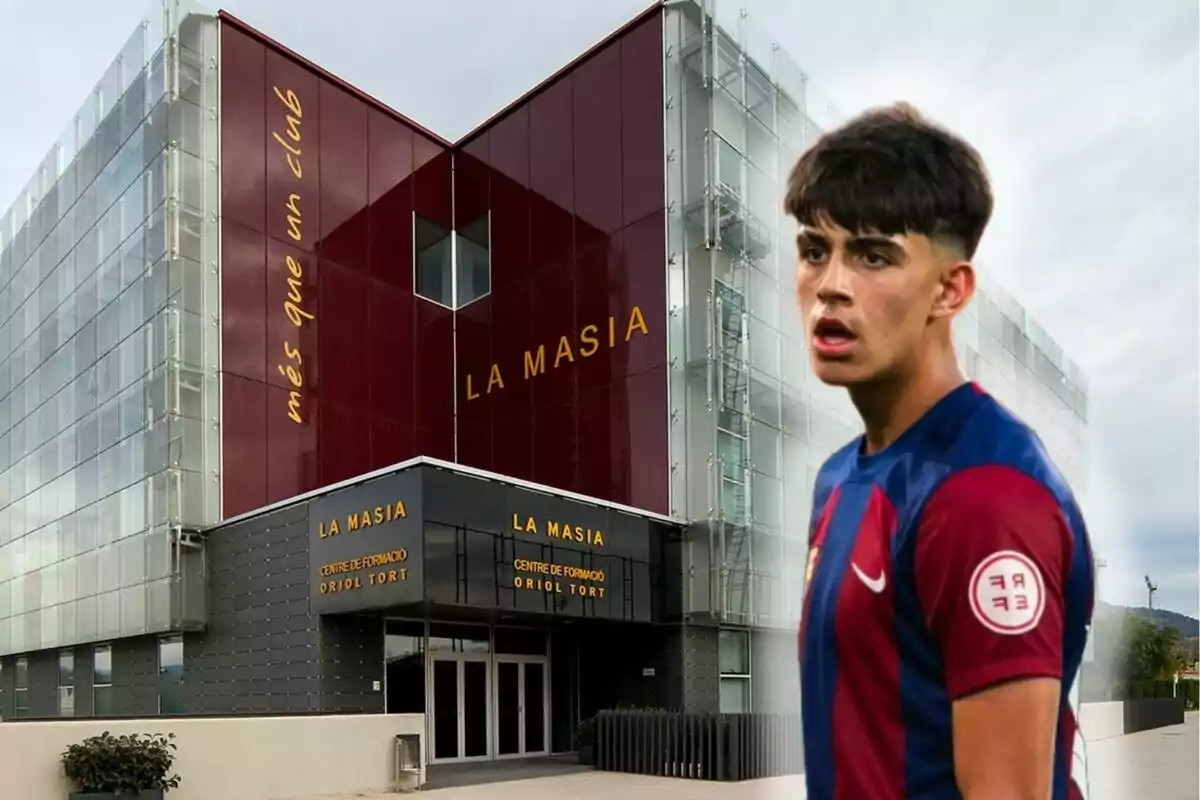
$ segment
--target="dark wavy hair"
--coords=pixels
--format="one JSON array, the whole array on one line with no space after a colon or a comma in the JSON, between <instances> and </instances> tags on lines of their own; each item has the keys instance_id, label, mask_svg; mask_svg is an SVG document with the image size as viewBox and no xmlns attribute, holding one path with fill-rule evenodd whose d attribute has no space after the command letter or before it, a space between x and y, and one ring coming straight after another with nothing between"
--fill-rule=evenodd
<instances>
[{"instance_id":1,"label":"dark wavy hair","mask_svg":"<svg viewBox=\"0 0 1200 800\"><path fill-rule=\"evenodd\" d=\"M803 225L816 225L826 219L851 232L891 235L918 234L959 248L966 258L973 257L994 208L989 178L979 153L967 142L928 120L906 102L871 110L824 134L797 162L790 174L783 208Z\"/></svg>"}]
</instances>

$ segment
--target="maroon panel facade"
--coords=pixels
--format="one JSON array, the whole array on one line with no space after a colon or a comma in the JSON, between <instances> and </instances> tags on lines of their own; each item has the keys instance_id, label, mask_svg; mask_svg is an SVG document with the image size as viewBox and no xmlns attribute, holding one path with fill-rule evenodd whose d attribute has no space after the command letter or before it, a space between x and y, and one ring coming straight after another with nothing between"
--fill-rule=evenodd
<instances>
[{"instance_id":1,"label":"maroon panel facade","mask_svg":"<svg viewBox=\"0 0 1200 800\"><path fill-rule=\"evenodd\" d=\"M648 14L463 141L452 147L235 21L222 23L222 292L223 514L228 517L422 454L664 513L668 510L666 294L661 14ZM414 293L414 214L447 229L461 228L488 214L491 292L454 312Z\"/></svg>"},{"instance_id":2,"label":"maroon panel facade","mask_svg":"<svg viewBox=\"0 0 1200 800\"><path fill-rule=\"evenodd\" d=\"M458 459L465 464L663 513L668 511L667 319L661 14L650 14L466 139L456 153L456 223L465 224L483 208L490 210L492 293L458 312L457 375Z\"/></svg>"},{"instance_id":3,"label":"maroon panel facade","mask_svg":"<svg viewBox=\"0 0 1200 800\"><path fill-rule=\"evenodd\" d=\"M450 312L413 297L412 212L419 207L449 223L450 154L444 145L259 37L227 21L222 26L222 321L223 515L232 516L423 453L453 459L453 320Z\"/></svg>"}]
</instances>

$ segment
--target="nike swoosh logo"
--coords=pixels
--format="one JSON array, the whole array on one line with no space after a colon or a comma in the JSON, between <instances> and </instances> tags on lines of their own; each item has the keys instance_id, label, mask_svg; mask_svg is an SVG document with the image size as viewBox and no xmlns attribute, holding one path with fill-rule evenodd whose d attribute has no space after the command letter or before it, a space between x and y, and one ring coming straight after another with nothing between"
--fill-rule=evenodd
<instances>
[{"instance_id":1,"label":"nike swoosh logo","mask_svg":"<svg viewBox=\"0 0 1200 800\"><path fill-rule=\"evenodd\" d=\"M856 564L852 563L852 568L859 579L869 590L876 594L881 594L886 587L886 576L882 570L877 578L872 578L865 574Z\"/></svg>"}]
</instances>

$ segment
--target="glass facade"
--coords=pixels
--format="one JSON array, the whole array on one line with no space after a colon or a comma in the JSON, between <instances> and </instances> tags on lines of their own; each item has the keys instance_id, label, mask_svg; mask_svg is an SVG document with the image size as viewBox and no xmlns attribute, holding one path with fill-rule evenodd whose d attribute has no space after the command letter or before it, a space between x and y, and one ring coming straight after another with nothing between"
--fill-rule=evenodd
<instances>
[{"instance_id":1,"label":"glass facade","mask_svg":"<svg viewBox=\"0 0 1200 800\"><path fill-rule=\"evenodd\" d=\"M216 311L217 58L215 17L181 0L166 0L140 24L10 210L0 220L0 655L162 630L185 625L180 576L187 532L216 521L218 492Z\"/></svg>"},{"instance_id":2,"label":"glass facade","mask_svg":"<svg viewBox=\"0 0 1200 800\"><path fill-rule=\"evenodd\" d=\"M783 213L781 201L788 172L803 149L842 118L830 102L815 96L802 69L736 5L688 0L667 6L665 48L668 231L671 490L672 512L691 521L695 540L687 551L685 607L692 618L713 618L726 624L792 628L800 618L813 480L824 459L862 430L844 391L823 385L812 376L793 289L795 222ZM1087 390L1080 371L1010 297L984 275L982 291L957 324L955 334L964 370L1034 427L1078 493L1083 491Z\"/></svg>"}]
</instances>

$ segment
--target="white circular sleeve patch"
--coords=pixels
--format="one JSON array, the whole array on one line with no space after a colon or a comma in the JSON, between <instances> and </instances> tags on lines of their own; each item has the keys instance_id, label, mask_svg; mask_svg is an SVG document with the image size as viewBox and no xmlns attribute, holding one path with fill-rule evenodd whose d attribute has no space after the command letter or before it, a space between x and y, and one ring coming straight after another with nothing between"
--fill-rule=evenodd
<instances>
[{"instance_id":1,"label":"white circular sleeve patch","mask_svg":"<svg viewBox=\"0 0 1200 800\"><path fill-rule=\"evenodd\" d=\"M1019 635L1034 629L1041 620L1046 603L1044 579L1038 567L1028 556L1016 551L1008 550L993 553L982 560L972 575L969 589L971 610L979 621L988 629L1001 635Z\"/></svg>"}]
</instances>

